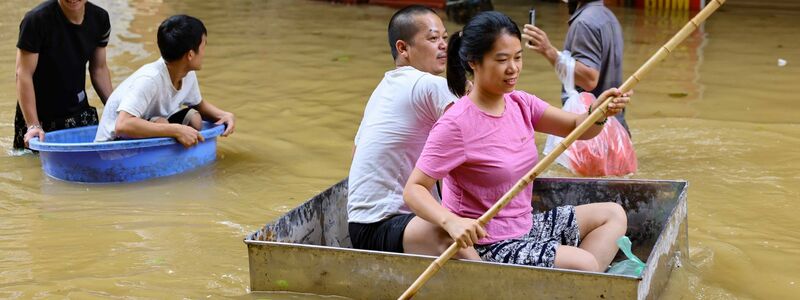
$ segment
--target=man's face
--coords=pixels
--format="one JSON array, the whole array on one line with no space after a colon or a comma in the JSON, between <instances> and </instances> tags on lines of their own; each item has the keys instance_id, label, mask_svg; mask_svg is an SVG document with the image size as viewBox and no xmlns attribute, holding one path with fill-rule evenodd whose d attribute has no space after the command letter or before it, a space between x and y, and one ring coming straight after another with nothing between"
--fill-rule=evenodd
<instances>
[{"instance_id":1,"label":"man's face","mask_svg":"<svg viewBox=\"0 0 800 300\"><path fill-rule=\"evenodd\" d=\"M434 74L440 74L444 72L446 68L447 58L447 32L440 18L437 15L430 13L415 16L415 21L418 31L407 47L409 64L418 70L428 72Z\"/></svg>"},{"instance_id":2,"label":"man's face","mask_svg":"<svg viewBox=\"0 0 800 300\"><path fill-rule=\"evenodd\" d=\"M191 59L189 63L192 70L200 70L202 67L203 58L204 58L205 49L207 42L207 36L203 34L202 39L202 40L198 49L198 51L190 50L195 55L191 56Z\"/></svg>"},{"instance_id":3,"label":"man's face","mask_svg":"<svg viewBox=\"0 0 800 300\"><path fill-rule=\"evenodd\" d=\"M84 9L87 2L87 0L58 0L59 4L64 11L77 12L83 12Z\"/></svg>"}]
</instances>

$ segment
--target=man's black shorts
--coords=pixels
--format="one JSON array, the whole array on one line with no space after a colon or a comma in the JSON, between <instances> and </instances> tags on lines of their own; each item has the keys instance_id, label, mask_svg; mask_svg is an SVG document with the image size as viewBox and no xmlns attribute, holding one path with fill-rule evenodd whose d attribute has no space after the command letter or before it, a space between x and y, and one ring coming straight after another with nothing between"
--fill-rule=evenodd
<instances>
[{"instance_id":1,"label":"man's black shorts","mask_svg":"<svg viewBox=\"0 0 800 300\"><path fill-rule=\"evenodd\" d=\"M374 223L367 224L355 223L349 223L349 231L351 240L354 248L359 249L404 253L403 242L403 237L405 229L408 224L415 216L414 214L402 214L393 216L387 219Z\"/></svg>"},{"instance_id":2,"label":"man's black shorts","mask_svg":"<svg viewBox=\"0 0 800 300\"><path fill-rule=\"evenodd\" d=\"M191 121L191 117L198 112L194 108L188 107L180 110L174 113L167 118L169 123L180 124L185 125L189 125Z\"/></svg>"}]
</instances>

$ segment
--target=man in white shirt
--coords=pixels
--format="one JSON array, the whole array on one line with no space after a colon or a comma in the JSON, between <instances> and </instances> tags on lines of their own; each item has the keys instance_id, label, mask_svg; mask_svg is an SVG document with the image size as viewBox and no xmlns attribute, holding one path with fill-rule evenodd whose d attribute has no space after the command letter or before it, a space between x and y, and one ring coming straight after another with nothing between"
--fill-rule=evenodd
<instances>
[{"instance_id":1,"label":"man in white shirt","mask_svg":"<svg viewBox=\"0 0 800 300\"><path fill-rule=\"evenodd\" d=\"M447 32L441 20L433 10L422 6L409 6L395 13L389 24L388 31L390 47L397 68L387 72L369 99L359 128L355 138L355 146L349 177L348 216L350 237L355 248L371 250L436 255L441 254L452 242L448 234L438 227L412 214L403 202L403 188L421 152L432 126L457 97L448 90L446 79L436 75L444 72L447 60ZM480 259L473 248L460 250L458 257ZM437 200L439 193L432 191Z\"/></svg>"},{"instance_id":2,"label":"man in white shirt","mask_svg":"<svg viewBox=\"0 0 800 300\"><path fill-rule=\"evenodd\" d=\"M201 124L200 117L226 126L223 136L231 134L234 130L234 115L218 108L207 101L202 100L195 71L201 69L208 31L200 20L187 15L177 15L167 18L158 28L157 39L162 58L150 64L146 64L121 83L108 99L94 141L99 142L127 138L172 137L188 148L204 140L199 131ZM188 108L181 109L182 105Z\"/></svg>"}]
</instances>

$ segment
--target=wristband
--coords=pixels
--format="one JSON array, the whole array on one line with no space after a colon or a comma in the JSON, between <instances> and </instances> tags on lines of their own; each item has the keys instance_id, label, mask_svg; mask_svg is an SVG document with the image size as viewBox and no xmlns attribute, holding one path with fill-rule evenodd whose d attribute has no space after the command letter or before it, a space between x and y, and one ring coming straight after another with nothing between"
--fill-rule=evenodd
<instances>
[{"instance_id":1,"label":"wristband","mask_svg":"<svg viewBox=\"0 0 800 300\"><path fill-rule=\"evenodd\" d=\"M603 125L608 121L608 117L607 117L602 121L598 121L593 124L601 126ZM592 108L592 104L590 104L588 108L587 118L590 114L591 115Z\"/></svg>"}]
</instances>

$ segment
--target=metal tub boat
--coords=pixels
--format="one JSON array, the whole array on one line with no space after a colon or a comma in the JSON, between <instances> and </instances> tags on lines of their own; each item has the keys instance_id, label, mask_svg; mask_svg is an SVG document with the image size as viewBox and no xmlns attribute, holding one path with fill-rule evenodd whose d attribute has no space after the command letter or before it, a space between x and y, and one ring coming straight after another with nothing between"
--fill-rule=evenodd
<instances>
[{"instance_id":1,"label":"metal tub boat","mask_svg":"<svg viewBox=\"0 0 800 300\"><path fill-rule=\"evenodd\" d=\"M224 125L215 125L209 122L204 122L201 132L205 140L190 148L186 148L172 138L156 138L121 140L105 142L93 142L98 126L88 126L55 131L46 133L44 143L34 139L30 141L30 148L39 152L43 170L48 176L67 181L91 183L126 182L138 181L156 177L167 176L188 171L212 163L216 158L216 139L224 130Z\"/></svg>"},{"instance_id":2,"label":"metal tub boat","mask_svg":"<svg viewBox=\"0 0 800 300\"><path fill-rule=\"evenodd\" d=\"M648 264L639 277L590 272L511 265L487 262L456 260L449 262L415 296L420 299L655 299L662 292L672 271L688 258L687 203L687 181L553 178L538 178L533 184L533 211L542 211L559 205L611 201L621 204L628 213L628 235L633 242L634 253ZM346 207L347 195L347 180L345 179L246 237L244 241L248 248L251 291L282 291L342 296L357 299L396 299L425 269L436 257L428 256L360 250L352 248L348 232ZM620 253L614 261L625 259Z\"/></svg>"}]
</instances>

